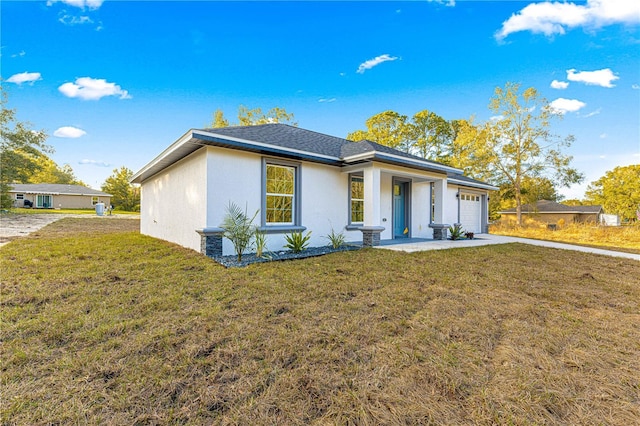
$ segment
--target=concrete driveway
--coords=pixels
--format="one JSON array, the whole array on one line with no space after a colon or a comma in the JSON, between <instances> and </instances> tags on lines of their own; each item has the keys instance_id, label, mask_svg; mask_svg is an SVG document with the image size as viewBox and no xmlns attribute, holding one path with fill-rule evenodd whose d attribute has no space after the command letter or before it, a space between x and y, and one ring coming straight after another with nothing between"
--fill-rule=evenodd
<instances>
[{"instance_id":1,"label":"concrete driveway","mask_svg":"<svg viewBox=\"0 0 640 426\"><path fill-rule=\"evenodd\" d=\"M16 238L23 237L42 228L47 225L61 219L73 215L57 214L2 214L0 217L0 246L1 246Z\"/></svg>"},{"instance_id":2,"label":"concrete driveway","mask_svg":"<svg viewBox=\"0 0 640 426\"><path fill-rule=\"evenodd\" d=\"M553 248L583 252L625 258L640 261L640 254L627 253L562 243L544 241L515 237L504 236L488 234L478 234L476 239L470 240L459 240L455 241L447 240L433 240L383 245L375 247L381 249L410 252L456 248L475 247L495 244L520 243Z\"/></svg>"}]
</instances>

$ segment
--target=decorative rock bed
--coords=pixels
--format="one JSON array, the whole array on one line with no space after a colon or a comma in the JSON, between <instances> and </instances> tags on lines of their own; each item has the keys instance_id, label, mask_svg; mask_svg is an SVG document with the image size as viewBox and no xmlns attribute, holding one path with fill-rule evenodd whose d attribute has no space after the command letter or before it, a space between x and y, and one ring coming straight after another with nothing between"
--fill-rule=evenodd
<instances>
[{"instance_id":1,"label":"decorative rock bed","mask_svg":"<svg viewBox=\"0 0 640 426\"><path fill-rule=\"evenodd\" d=\"M362 247L358 245L346 245L336 249L329 246L317 247L311 247L297 253L289 250L285 250L266 253L262 257L258 257L253 253L243 255L241 263L237 261L237 255L217 256L211 256L212 259L226 268L239 267L245 267L251 264L278 261L301 259L320 256L337 252L352 251L361 249Z\"/></svg>"}]
</instances>

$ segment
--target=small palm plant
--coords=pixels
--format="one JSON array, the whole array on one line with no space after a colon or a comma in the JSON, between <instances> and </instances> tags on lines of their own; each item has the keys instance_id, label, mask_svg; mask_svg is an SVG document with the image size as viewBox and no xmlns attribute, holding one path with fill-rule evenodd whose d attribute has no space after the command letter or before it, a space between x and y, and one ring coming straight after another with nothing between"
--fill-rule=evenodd
<instances>
[{"instance_id":1,"label":"small palm plant","mask_svg":"<svg viewBox=\"0 0 640 426\"><path fill-rule=\"evenodd\" d=\"M230 202L226 209L226 213L221 226L224 230L224 236L232 242L236 253L238 262L241 262L243 254L250 245L255 232L255 228L253 222L259 212L258 209L250 219L247 213L247 209L243 210L233 202Z\"/></svg>"}]
</instances>

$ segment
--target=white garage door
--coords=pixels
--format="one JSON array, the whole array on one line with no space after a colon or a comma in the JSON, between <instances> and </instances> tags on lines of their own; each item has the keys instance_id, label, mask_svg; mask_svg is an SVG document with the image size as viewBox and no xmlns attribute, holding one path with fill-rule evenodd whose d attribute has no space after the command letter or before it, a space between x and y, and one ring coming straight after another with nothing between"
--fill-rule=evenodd
<instances>
[{"instance_id":1,"label":"white garage door","mask_svg":"<svg viewBox=\"0 0 640 426\"><path fill-rule=\"evenodd\" d=\"M462 228L468 232L479 233L481 232L481 198L479 195L460 193L460 221Z\"/></svg>"}]
</instances>

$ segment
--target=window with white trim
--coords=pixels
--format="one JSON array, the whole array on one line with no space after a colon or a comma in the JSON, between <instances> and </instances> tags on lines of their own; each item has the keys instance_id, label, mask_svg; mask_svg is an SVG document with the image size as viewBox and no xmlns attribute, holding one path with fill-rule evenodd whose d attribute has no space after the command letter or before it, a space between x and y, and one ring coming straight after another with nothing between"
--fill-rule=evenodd
<instances>
[{"instance_id":1,"label":"window with white trim","mask_svg":"<svg viewBox=\"0 0 640 426\"><path fill-rule=\"evenodd\" d=\"M16 200L24 200L24 194L16 194Z\"/></svg>"},{"instance_id":2,"label":"window with white trim","mask_svg":"<svg viewBox=\"0 0 640 426\"><path fill-rule=\"evenodd\" d=\"M265 215L265 221L267 225L294 225L296 220L296 174L297 168L294 166L275 164L266 162Z\"/></svg>"},{"instance_id":3,"label":"window with white trim","mask_svg":"<svg viewBox=\"0 0 640 426\"><path fill-rule=\"evenodd\" d=\"M350 178L350 223L354 224L363 223L364 221L364 179L360 176L352 176Z\"/></svg>"},{"instance_id":4,"label":"window with white trim","mask_svg":"<svg viewBox=\"0 0 640 426\"><path fill-rule=\"evenodd\" d=\"M93 206L95 206L99 201L99 197L95 196L92 196L92 201L91 201Z\"/></svg>"}]
</instances>

